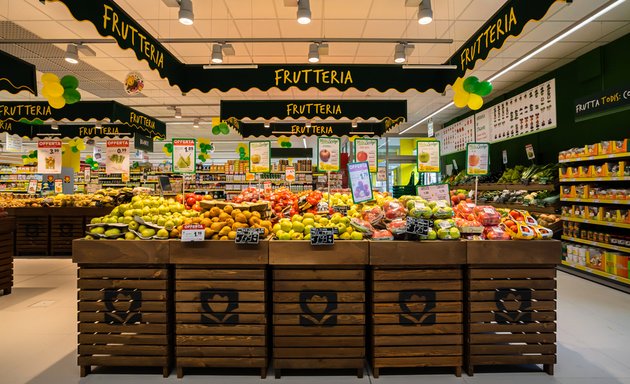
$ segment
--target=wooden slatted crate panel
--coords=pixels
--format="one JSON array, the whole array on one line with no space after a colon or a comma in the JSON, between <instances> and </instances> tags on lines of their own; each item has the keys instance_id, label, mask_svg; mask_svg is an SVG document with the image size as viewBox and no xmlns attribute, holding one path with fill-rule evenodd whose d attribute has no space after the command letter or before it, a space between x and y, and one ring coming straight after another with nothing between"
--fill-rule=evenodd
<instances>
[{"instance_id":1,"label":"wooden slatted crate panel","mask_svg":"<svg viewBox=\"0 0 630 384\"><path fill-rule=\"evenodd\" d=\"M0 290L5 294L11 293L13 282L13 232L0 233Z\"/></svg>"},{"instance_id":2,"label":"wooden slatted crate panel","mask_svg":"<svg viewBox=\"0 0 630 384\"><path fill-rule=\"evenodd\" d=\"M365 269L340 269L312 268L288 269L278 267L273 270L273 361L276 377L280 377L282 369L343 368L357 369L357 376L362 377L365 357L366 308Z\"/></svg>"},{"instance_id":3,"label":"wooden slatted crate panel","mask_svg":"<svg viewBox=\"0 0 630 384\"><path fill-rule=\"evenodd\" d=\"M42 217L16 217L15 251L16 255L33 255L44 256L49 254L49 216L44 216Z\"/></svg>"},{"instance_id":4,"label":"wooden slatted crate panel","mask_svg":"<svg viewBox=\"0 0 630 384\"><path fill-rule=\"evenodd\" d=\"M461 376L461 369L463 365L464 339L464 315L463 272L461 268L431 268L415 269L410 267L403 269L378 268L372 271L372 291L371 316L372 346L371 360L374 377L378 377L381 368L418 367L453 367L457 376Z\"/></svg>"},{"instance_id":5,"label":"wooden slatted crate panel","mask_svg":"<svg viewBox=\"0 0 630 384\"><path fill-rule=\"evenodd\" d=\"M545 372L553 375L553 366L556 362L556 271L553 265L547 266L542 265L529 268L518 266L486 267L469 267L467 274L468 318L467 355L466 367L471 376L474 372L474 365L512 365L535 364L543 365Z\"/></svg>"},{"instance_id":6,"label":"wooden slatted crate panel","mask_svg":"<svg viewBox=\"0 0 630 384\"><path fill-rule=\"evenodd\" d=\"M175 272L175 296L176 364L178 377L183 377L183 368L192 367L245 368L259 368L263 379L266 375L268 362L267 351L266 272L265 267L237 269L199 266L177 266Z\"/></svg>"},{"instance_id":7,"label":"wooden slatted crate panel","mask_svg":"<svg viewBox=\"0 0 630 384\"><path fill-rule=\"evenodd\" d=\"M72 240L84 237L85 233L84 218L80 216L73 217L63 216L51 216L50 221L50 251L52 255L70 255L72 252Z\"/></svg>"},{"instance_id":8,"label":"wooden slatted crate panel","mask_svg":"<svg viewBox=\"0 0 630 384\"><path fill-rule=\"evenodd\" d=\"M94 366L162 367L164 377L168 376L170 369L171 323L169 317L169 271L165 265L115 265L99 266L80 264L78 274L78 344L78 364L81 368L81 376L87 375Z\"/></svg>"}]
</instances>

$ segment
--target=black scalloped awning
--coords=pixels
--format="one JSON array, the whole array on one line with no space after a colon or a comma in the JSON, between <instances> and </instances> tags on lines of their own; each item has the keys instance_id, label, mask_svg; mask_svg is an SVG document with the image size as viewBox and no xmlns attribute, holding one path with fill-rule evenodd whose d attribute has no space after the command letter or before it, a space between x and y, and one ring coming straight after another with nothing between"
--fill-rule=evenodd
<instances>
[{"instance_id":1,"label":"black scalloped awning","mask_svg":"<svg viewBox=\"0 0 630 384\"><path fill-rule=\"evenodd\" d=\"M36 96L37 96L36 70L35 66L29 63L11 55L3 51L0 51L0 90L4 90L14 94L16 94L22 91L27 91Z\"/></svg>"}]
</instances>

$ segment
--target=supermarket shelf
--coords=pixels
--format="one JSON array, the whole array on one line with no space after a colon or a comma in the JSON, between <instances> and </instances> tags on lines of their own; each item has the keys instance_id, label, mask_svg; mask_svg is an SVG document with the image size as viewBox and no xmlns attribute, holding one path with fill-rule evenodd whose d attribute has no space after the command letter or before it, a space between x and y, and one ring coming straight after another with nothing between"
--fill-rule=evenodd
<instances>
[{"instance_id":1,"label":"supermarket shelf","mask_svg":"<svg viewBox=\"0 0 630 384\"><path fill-rule=\"evenodd\" d=\"M557 189L557 184L516 184L494 183L485 183L483 184L478 184L478 191L512 190L542 191L544 190L551 191ZM450 187L453 189L464 189L471 190L475 188L474 184L468 184L464 185L457 185Z\"/></svg>"},{"instance_id":2,"label":"supermarket shelf","mask_svg":"<svg viewBox=\"0 0 630 384\"><path fill-rule=\"evenodd\" d=\"M561 184L562 183L569 182L578 182L599 181L630 181L630 176L624 176L622 177L607 177L585 178L568 178L560 179Z\"/></svg>"},{"instance_id":3,"label":"supermarket shelf","mask_svg":"<svg viewBox=\"0 0 630 384\"><path fill-rule=\"evenodd\" d=\"M516 209L527 210L531 212L553 214L559 209L553 206L543 207L529 205L515 204L496 203L492 202L486 202L484 203L492 206L496 208L501 208Z\"/></svg>"},{"instance_id":4,"label":"supermarket shelf","mask_svg":"<svg viewBox=\"0 0 630 384\"><path fill-rule=\"evenodd\" d=\"M582 223L598 225L614 227L619 228L626 228L630 229L630 224L625 223L611 222L594 220L579 218L564 216L562 216L562 220Z\"/></svg>"},{"instance_id":5,"label":"supermarket shelf","mask_svg":"<svg viewBox=\"0 0 630 384\"><path fill-rule=\"evenodd\" d=\"M295 174L311 174L314 172L310 171L295 171ZM273 171L271 172L268 173L275 174L286 174L286 171Z\"/></svg>"},{"instance_id":6,"label":"supermarket shelf","mask_svg":"<svg viewBox=\"0 0 630 384\"><path fill-rule=\"evenodd\" d=\"M603 248L614 250L627 253L630 253L630 247L626 247L620 246L604 243L572 237L562 235L562 239L565 240L590 245L598 247Z\"/></svg>"},{"instance_id":7,"label":"supermarket shelf","mask_svg":"<svg viewBox=\"0 0 630 384\"><path fill-rule=\"evenodd\" d=\"M559 160L559 163L568 163L588 161L596 160L609 159L621 158L630 157L630 152L623 152L625 153L609 154L593 156L580 157L576 158L566 159Z\"/></svg>"},{"instance_id":8,"label":"supermarket shelf","mask_svg":"<svg viewBox=\"0 0 630 384\"><path fill-rule=\"evenodd\" d=\"M563 260L558 269L587 279L596 282L606 285L613 288L619 289L630 294L630 279L625 278L607 273Z\"/></svg>"},{"instance_id":9,"label":"supermarket shelf","mask_svg":"<svg viewBox=\"0 0 630 384\"><path fill-rule=\"evenodd\" d=\"M630 200L619 200L597 199L593 199L571 198L561 198L562 203L563 202L573 202L592 203L609 204L626 205L630 205Z\"/></svg>"}]
</instances>

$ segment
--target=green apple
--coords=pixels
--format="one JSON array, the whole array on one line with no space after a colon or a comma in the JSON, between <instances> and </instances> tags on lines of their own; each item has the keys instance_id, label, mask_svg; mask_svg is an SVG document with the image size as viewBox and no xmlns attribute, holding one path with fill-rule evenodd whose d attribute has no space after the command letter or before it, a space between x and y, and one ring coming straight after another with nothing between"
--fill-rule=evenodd
<instances>
[{"instance_id":1,"label":"green apple","mask_svg":"<svg viewBox=\"0 0 630 384\"><path fill-rule=\"evenodd\" d=\"M338 231L340 234L345 233L347 228L345 224L341 223L339 223L335 226L338 228Z\"/></svg>"},{"instance_id":2,"label":"green apple","mask_svg":"<svg viewBox=\"0 0 630 384\"><path fill-rule=\"evenodd\" d=\"M152 237L156 235L156 233L155 229L151 228L146 228L145 230L141 231L141 235L144 237Z\"/></svg>"},{"instance_id":3,"label":"green apple","mask_svg":"<svg viewBox=\"0 0 630 384\"><path fill-rule=\"evenodd\" d=\"M93 227L90 231L91 234L104 234L105 230L105 228L101 226L97 226L99 227Z\"/></svg>"},{"instance_id":4,"label":"green apple","mask_svg":"<svg viewBox=\"0 0 630 384\"><path fill-rule=\"evenodd\" d=\"M311 238L311 235L312 234L308 233L304 235L303 240L309 240L310 242Z\"/></svg>"},{"instance_id":5,"label":"green apple","mask_svg":"<svg viewBox=\"0 0 630 384\"><path fill-rule=\"evenodd\" d=\"M90 222L92 224L97 224L102 222L102 218L98 217L94 217L96 218L92 218Z\"/></svg>"},{"instance_id":6,"label":"green apple","mask_svg":"<svg viewBox=\"0 0 630 384\"><path fill-rule=\"evenodd\" d=\"M283 232L279 234L278 237L279 240L289 240L291 239L291 235L290 234L286 232Z\"/></svg>"},{"instance_id":7,"label":"green apple","mask_svg":"<svg viewBox=\"0 0 630 384\"><path fill-rule=\"evenodd\" d=\"M350 240L352 238L350 233L345 232L338 236L342 240Z\"/></svg>"},{"instance_id":8,"label":"green apple","mask_svg":"<svg viewBox=\"0 0 630 384\"><path fill-rule=\"evenodd\" d=\"M319 222L322 218L322 216L320 215L314 215L313 219L314 219L315 222Z\"/></svg>"},{"instance_id":9,"label":"green apple","mask_svg":"<svg viewBox=\"0 0 630 384\"><path fill-rule=\"evenodd\" d=\"M303 233L305 228L305 227L303 223L298 221L294 221L292 225L292 228L294 232L299 233Z\"/></svg>"},{"instance_id":10,"label":"green apple","mask_svg":"<svg viewBox=\"0 0 630 384\"><path fill-rule=\"evenodd\" d=\"M318 223L322 226L324 227L328 225L329 224L329 220L326 218L321 218Z\"/></svg>"},{"instance_id":11,"label":"green apple","mask_svg":"<svg viewBox=\"0 0 630 384\"><path fill-rule=\"evenodd\" d=\"M291 240L302 240L303 238L303 234L301 233L296 232L291 236Z\"/></svg>"},{"instance_id":12,"label":"green apple","mask_svg":"<svg viewBox=\"0 0 630 384\"><path fill-rule=\"evenodd\" d=\"M133 201L132 207L139 210L143 209L144 205L141 200L140 202L139 200L134 202Z\"/></svg>"},{"instance_id":13,"label":"green apple","mask_svg":"<svg viewBox=\"0 0 630 384\"><path fill-rule=\"evenodd\" d=\"M111 228L107 230L103 233L107 236L110 237L116 236L121 234L121 232L119 228Z\"/></svg>"},{"instance_id":14,"label":"green apple","mask_svg":"<svg viewBox=\"0 0 630 384\"><path fill-rule=\"evenodd\" d=\"M304 227L304 231L302 231L306 234L310 234L310 232L313 227L313 225L305 225Z\"/></svg>"},{"instance_id":15,"label":"green apple","mask_svg":"<svg viewBox=\"0 0 630 384\"><path fill-rule=\"evenodd\" d=\"M175 224L173 220L166 220L166 223L165 221L164 226L167 231L171 231L175 226Z\"/></svg>"},{"instance_id":16,"label":"green apple","mask_svg":"<svg viewBox=\"0 0 630 384\"><path fill-rule=\"evenodd\" d=\"M454 239L459 239L460 237L460 233L458 229L459 228L453 227L449 229L450 236Z\"/></svg>"},{"instance_id":17,"label":"green apple","mask_svg":"<svg viewBox=\"0 0 630 384\"><path fill-rule=\"evenodd\" d=\"M273 226L272 231L275 235L276 234L280 231L282 231L281 226L281 225L277 223Z\"/></svg>"},{"instance_id":18,"label":"green apple","mask_svg":"<svg viewBox=\"0 0 630 384\"><path fill-rule=\"evenodd\" d=\"M281 219L280 226L281 230L285 232L289 232L292 228L292 224L291 222L287 220L288 221L282 221Z\"/></svg>"},{"instance_id":19,"label":"green apple","mask_svg":"<svg viewBox=\"0 0 630 384\"><path fill-rule=\"evenodd\" d=\"M127 232L124 237L126 241L127 240L134 240L138 237L132 232Z\"/></svg>"},{"instance_id":20,"label":"green apple","mask_svg":"<svg viewBox=\"0 0 630 384\"><path fill-rule=\"evenodd\" d=\"M118 217L117 222L118 223L124 223L124 219L126 218L123 217Z\"/></svg>"},{"instance_id":21,"label":"green apple","mask_svg":"<svg viewBox=\"0 0 630 384\"><path fill-rule=\"evenodd\" d=\"M86 235L84 239L87 240L95 240L95 239L94 237L90 235Z\"/></svg>"},{"instance_id":22,"label":"green apple","mask_svg":"<svg viewBox=\"0 0 630 384\"><path fill-rule=\"evenodd\" d=\"M304 212L303 218L305 219L309 218L307 219L314 219L315 217L315 215L313 213L309 212L305 213Z\"/></svg>"},{"instance_id":23,"label":"green apple","mask_svg":"<svg viewBox=\"0 0 630 384\"><path fill-rule=\"evenodd\" d=\"M133 218L131 217L123 217L123 223L125 224L129 224L129 223L133 222Z\"/></svg>"},{"instance_id":24,"label":"green apple","mask_svg":"<svg viewBox=\"0 0 630 384\"><path fill-rule=\"evenodd\" d=\"M427 239L430 240L436 240L437 236L436 230L430 229L428 233Z\"/></svg>"},{"instance_id":25,"label":"green apple","mask_svg":"<svg viewBox=\"0 0 630 384\"><path fill-rule=\"evenodd\" d=\"M308 217L307 218L305 213L305 216L303 220L302 219L302 223L306 226L310 225L310 226L314 225L315 221L314 218ZM309 214L308 212L307 214Z\"/></svg>"}]
</instances>

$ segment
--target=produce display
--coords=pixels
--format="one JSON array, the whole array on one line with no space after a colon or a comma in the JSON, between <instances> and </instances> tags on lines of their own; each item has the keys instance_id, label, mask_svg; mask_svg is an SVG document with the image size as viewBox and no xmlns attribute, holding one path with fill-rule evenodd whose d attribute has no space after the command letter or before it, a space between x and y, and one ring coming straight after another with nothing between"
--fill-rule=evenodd
<instances>
[{"instance_id":1,"label":"produce display","mask_svg":"<svg viewBox=\"0 0 630 384\"><path fill-rule=\"evenodd\" d=\"M110 207L130 201L134 194L133 188L126 188L112 189L108 188L100 190L93 194L78 194L72 195L58 194L53 197L36 198L25 195L0 194L0 208L43 207Z\"/></svg>"},{"instance_id":2,"label":"produce display","mask_svg":"<svg viewBox=\"0 0 630 384\"><path fill-rule=\"evenodd\" d=\"M501 173L492 173L488 175L479 177L479 183L517 184L550 184L557 180L559 164L547 164L545 165L532 165L528 166L520 165L507 169ZM474 184L474 177L467 175L464 170L455 175L445 177L442 181L453 186L469 184Z\"/></svg>"},{"instance_id":3,"label":"produce display","mask_svg":"<svg viewBox=\"0 0 630 384\"><path fill-rule=\"evenodd\" d=\"M488 202L504 204L519 204L537 206L543 207L558 204L560 196L556 193L551 191L538 191L516 190L502 190L500 191L480 191L479 194L478 200L482 202Z\"/></svg>"}]
</instances>

